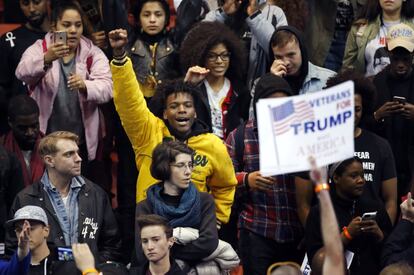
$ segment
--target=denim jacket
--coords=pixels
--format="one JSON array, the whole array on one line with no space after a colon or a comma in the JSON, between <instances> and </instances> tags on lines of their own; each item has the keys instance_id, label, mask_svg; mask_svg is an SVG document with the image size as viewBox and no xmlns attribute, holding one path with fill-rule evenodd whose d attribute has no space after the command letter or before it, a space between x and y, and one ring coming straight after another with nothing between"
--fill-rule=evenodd
<instances>
[{"instance_id":1,"label":"denim jacket","mask_svg":"<svg viewBox=\"0 0 414 275\"><path fill-rule=\"evenodd\" d=\"M85 183L82 177L73 177L71 181L68 195L67 204L66 208L59 192L54 185L50 182L47 171L45 171L40 181L43 183L43 187L51 202L56 214L63 233L66 245L69 246L73 243L78 243L78 195L81 188Z\"/></svg>"},{"instance_id":2,"label":"denim jacket","mask_svg":"<svg viewBox=\"0 0 414 275\"><path fill-rule=\"evenodd\" d=\"M325 68L317 66L309 62L308 65L308 73L305 79L301 89L300 88L299 94L303 94L320 91L321 90L326 86L326 83L329 78L335 75L335 72Z\"/></svg>"}]
</instances>

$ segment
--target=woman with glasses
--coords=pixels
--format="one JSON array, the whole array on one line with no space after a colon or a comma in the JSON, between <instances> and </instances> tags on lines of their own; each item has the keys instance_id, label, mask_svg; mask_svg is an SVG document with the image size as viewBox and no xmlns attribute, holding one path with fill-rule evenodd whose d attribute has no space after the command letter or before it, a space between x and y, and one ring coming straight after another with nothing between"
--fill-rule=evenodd
<instances>
[{"instance_id":1,"label":"woman with glasses","mask_svg":"<svg viewBox=\"0 0 414 275\"><path fill-rule=\"evenodd\" d=\"M196 104L197 118L205 122L214 134L223 139L244 120L248 119L248 108L250 101L250 96L245 84L245 66L246 56L239 38L226 26L217 22L202 22L197 25L191 30L182 44L180 59L183 71L187 71L185 81L195 84L200 83L200 99Z\"/></svg>"},{"instance_id":2,"label":"woman with glasses","mask_svg":"<svg viewBox=\"0 0 414 275\"><path fill-rule=\"evenodd\" d=\"M199 192L195 186L191 181L191 176L193 169L193 161L194 151L185 144L178 141L165 141L157 146L154 150L152 156L151 173L153 177L160 181L159 183L151 186L147 191L147 198L137 204L136 213L137 217L148 214L155 214L166 218L174 229L174 237L180 234L181 229L188 227L198 230L199 237L185 245L176 242L171 250L173 258L182 260L190 264L195 264L210 255L218 247L218 237L217 233L215 209L213 197L209 193ZM141 241L139 234L135 234L136 259L132 263L132 267L141 266L145 264L147 260L142 250ZM137 223L135 232L140 232Z\"/></svg>"}]
</instances>

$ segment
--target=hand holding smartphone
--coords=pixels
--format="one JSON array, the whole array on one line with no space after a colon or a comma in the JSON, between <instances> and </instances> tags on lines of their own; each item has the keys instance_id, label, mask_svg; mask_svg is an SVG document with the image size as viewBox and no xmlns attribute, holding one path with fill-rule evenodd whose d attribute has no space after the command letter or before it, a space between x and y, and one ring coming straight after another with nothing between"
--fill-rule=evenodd
<instances>
[{"instance_id":1,"label":"hand holding smartphone","mask_svg":"<svg viewBox=\"0 0 414 275\"><path fill-rule=\"evenodd\" d=\"M374 220L376 219L377 211L373 211L375 212L367 212L362 215L362 221Z\"/></svg>"},{"instance_id":2,"label":"hand holding smartphone","mask_svg":"<svg viewBox=\"0 0 414 275\"><path fill-rule=\"evenodd\" d=\"M65 31L55 31L54 34L54 44L59 43L57 42L61 42L64 45L68 44L67 43L67 32Z\"/></svg>"},{"instance_id":3,"label":"hand holding smartphone","mask_svg":"<svg viewBox=\"0 0 414 275\"><path fill-rule=\"evenodd\" d=\"M405 97L397 96L393 96L393 101L401 104L405 104L406 103L406 99Z\"/></svg>"}]
</instances>

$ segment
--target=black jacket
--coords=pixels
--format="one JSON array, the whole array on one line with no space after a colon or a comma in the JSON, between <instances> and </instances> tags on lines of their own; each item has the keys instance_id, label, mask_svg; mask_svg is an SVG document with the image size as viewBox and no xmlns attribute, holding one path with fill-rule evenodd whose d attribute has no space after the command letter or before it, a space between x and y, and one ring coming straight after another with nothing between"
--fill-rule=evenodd
<instances>
[{"instance_id":1,"label":"black jacket","mask_svg":"<svg viewBox=\"0 0 414 275\"><path fill-rule=\"evenodd\" d=\"M343 227L348 225L354 217L361 216L366 212L378 211L376 218L377 223L384 235L384 241L391 230L391 223L388 215L383 206L378 202L366 199L362 197L353 201L346 201L336 195L333 189L331 193L332 202L338 222L339 229L341 232ZM378 274L380 271L380 254L383 242L378 243L372 235L363 235L353 239L344 249L349 250L355 253L350 269L350 275L360 274L362 275L373 274ZM319 205L315 205L311 210L308 216L307 221L305 235L307 250L307 254L310 261L311 261L317 250L323 246L320 224L320 216Z\"/></svg>"},{"instance_id":2,"label":"black jacket","mask_svg":"<svg viewBox=\"0 0 414 275\"><path fill-rule=\"evenodd\" d=\"M246 87L238 83L238 81L232 81L231 84L233 89L233 93L230 98L228 107L227 111L224 115L224 129L223 127L224 139L225 139L231 131L232 131L242 122L247 120L249 114L250 94ZM210 131L212 131L211 111L210 106L208 101L208 97L206 87L204 84L200 84L198 96L195 100L195 105L197 117L200 120L204 122L208 125Z\"/></svg>"},{"instance_id":3,"label":"black jacket","mask_svg":"<svg viewBox=\"0 0 414 275\"><path fill-rule=\"evenodd\" d=\"M130 56L138 82L145 84L148 77L152 76L157 80L159 85L164 80L176 78L180 76L177 48L173 43L169 37L166 35L158 42L155 55L154 69L150 68L153 61L152 54L149 45L140 38L136 39L130 50Z\"/></svg>"},{"instance_id":4,"label":"black jacket","mask_svg":"<svg viewBox=\"0 0 414 275\"><path fill-rule=\"evenodd\" d=\"M84 178L85 182L78 195L78 207L79 211L78 232L78 242L88 244L97 262L112 261L118 261L121 256L120 251L121 245L121 241L116 220L106 193L99 186ZM38 182L28 186L18 194L13 203L11 210L11 217L20 208L27 205L34 205L42 207L45 211L47 215L50 228L50 233L47 241L57 246L65 246L64 236L56 214L42 183ZM8 232L6 239L6 245L9 249L17 247L17 241L15 235ZM95 232L90 223L97 223L98 228Z\"/></svg>"},{"instance_id":5,"label":"black jacket","mask_svg":"<svg viewBox=\"0 0 414 275\"><path fill-rule=\"evenodd\" d=\"M387 266L394 263L403 261L409 263L412 267L414 264L414 239L413 234L414 228L414 224L407 220L403 219L398 222L398 223L388 238L383 247L382 256L381 262L383 267Z\"/></svg>"}]
</instances>

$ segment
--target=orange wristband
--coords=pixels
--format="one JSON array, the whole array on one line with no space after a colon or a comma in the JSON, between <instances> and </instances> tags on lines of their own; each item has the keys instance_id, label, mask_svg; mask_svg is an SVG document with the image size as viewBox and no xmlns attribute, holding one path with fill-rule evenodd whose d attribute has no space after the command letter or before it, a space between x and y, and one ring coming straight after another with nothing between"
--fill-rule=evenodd
<instances>
[{"instance_id":1,"label":"orange wristband","mask_svg":"<svg viewBox=\"0 0 414 275\"><path fill-rule=\"evenodd\" d=\"M349 232L346 226L345 225L342 229L345 237L347 238L345 239L352 240L352 237Z\"/></svg>"},{"instance_id":2,"label":"orange wristband","mask_svg":"<svg viewBox=\"0 0 414 275\"><path fill-rule=\"evenodd\" d=\"M318 193L323 190L329 190L330 188L328 184L326 183L322 183L324 184L318 184L316 185L314 191L316 192L314 193Z\"/></svg>"}]
</instances>

